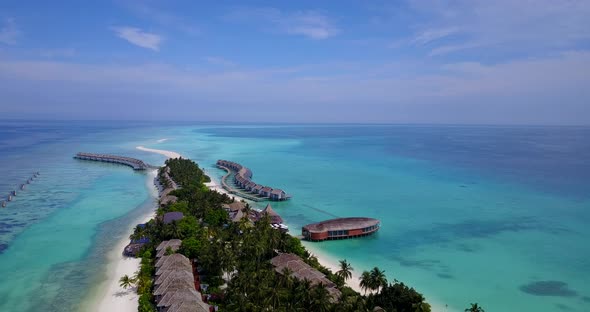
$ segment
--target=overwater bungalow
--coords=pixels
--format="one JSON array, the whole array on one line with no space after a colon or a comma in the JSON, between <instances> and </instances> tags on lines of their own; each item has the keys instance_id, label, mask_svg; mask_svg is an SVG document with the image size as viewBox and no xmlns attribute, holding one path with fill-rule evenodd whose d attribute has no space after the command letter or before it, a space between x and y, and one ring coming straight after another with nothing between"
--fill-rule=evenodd
<instances>
[{"instance_id":1,"label":"overwater bungalow","mask_svg":"<svg viewBox=\"0 0 590 312\"><path fill-rule=\"evenodd\" d=\"M272 200L285 200L291 198L285 192L279 189L273 193L273 188L260 185L251 180L252 176L252 170L237 163L225 160L217 160L217 166L228 171L228 174L223 179L235 172L233 176L235 185L243 189L247 192L259 195L261 197L266 197ZM228 185L227 189L231 192L240 192L231 189Z\"/></svg>"},{"instance_id":2,"label":"overwater bungalow","mask_svg":"<svg viewBox=\"0 0 590 312\"><path fill-rule=\"evenodd\" d=\"M259 195L265 197L270 197L270 193L271 193L273 189L271 187L265 186L260 190Z\"/></svg>"},{"instance_id":3,"label":"overwater bungalow","mask_svg":"<svg viewBox=\"0 0 590 312\"><path fill-rule=\"evenodd\" d=\"M262 189L263 187L264 189L264 186L259 184L258 184L250 191L255 194L259 194Z\"/></svg>"},{"instance_id":4,"label":"overwater bungalow","mask_svg":"<svg viewBox=\"0 0 590 312\"><path fill-rule=\"evenodd\" d=\"M283 274L285 268L289 269L291 273L291 276L301 281L306 279L311 282L311 285L323 284L331 295L331 299L334 303L341 296L341 292L337 288L335 284L331 281L322 273L305 263L301 258L294 254L286 253L279 253L279 255L271 259L271 263L278 274Z\"/></svg>"},{"instance_id":5,"label":"overwater bungalow","mask_svg":"<svg viewBox=\"0 0 590 312\"><path fill-rule=\"evenodd\" d=\"M354 217L350 218L339 218L306 225L302 229L302 236L306 239L312 241L317 241L341 239L366 236L374 233L378 231L380 227L380 221L372 218L358 217Z\"/></svg>"},{"instance_id":6,"label":"overwater bungalow","mask_svg":"<svg viewBox=\"0 0 590 312\"><path fill-rule=\"evenodd\" d=\"M273 189L270 194L270 199L278 201L287 199L287 195L283 190L279 189Z\"/></svg>"}]
</instances>

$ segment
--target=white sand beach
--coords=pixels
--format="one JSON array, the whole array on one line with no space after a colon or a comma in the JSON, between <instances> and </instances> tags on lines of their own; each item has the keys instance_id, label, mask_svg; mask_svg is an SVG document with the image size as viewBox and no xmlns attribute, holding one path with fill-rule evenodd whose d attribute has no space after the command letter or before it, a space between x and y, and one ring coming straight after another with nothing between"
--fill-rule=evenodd
<instances>
[{"instance_id":1,"label":"white sand beach","mask_svg":"<svg viewBox=\"0 0 590 312\"><path fill-rule=\"evenodd\" d=\"M159 154L163 155L169 158L178 158L182 157L180 154L175 152L171 151L156 149L147 148L142 146L137 146L136 149L143 151L156 153Z\"/></svg>"},{"instance_id":2,"label":"white sand beach","mask_svg":"<svg viewBox=\"0 0 590 312\"><path fill-rule=\"evenodd\" d=\"M125 257L122 253L124 248L129 242L128 235L120 240L107 256L108 260L107 269L107 279L103 286L101 286L95 299L95 304L90 305L96 311L102 312L123 311L137 311L138 305L138 296L134 288L123 289L119 284L119 279L125 275L131 276L140 268L140 259L136 258ZM155 200L158 194L153 184L154 179L157 173L157 170L150 170L146 183L150 190L150 196ZM155 211L151 211L140 218L133 223L129 225L129 235L133 233L135 225L141 223L145 223L155 217Z\"/></svg>"},{"instance_id":3,"label":"white sand beach","mask_svg":"<svg viewBox=\"0 0 590 312\"><path fill-rule=\"evenodd\" d=\"M313 243L305 241L302 241L303 244L308 251L317 258L320 263L324 266L328 268L333 272L336 272L340 270L339 261L344 259L337 259L329 255L321 250L318 246ZM350 263L353 266L352 277L345 283L354 290L362 294L365 294L364 290L361 289L360 284L360 275L362 274L362 270L355 267L354 263ZM445 306L446 305L436 301L433 301L432 298L426 298L426 300L431 306L431 311L434 312L457 312ZM371 292L368 290L367 294Z\"/></svg>"}]
</instances>

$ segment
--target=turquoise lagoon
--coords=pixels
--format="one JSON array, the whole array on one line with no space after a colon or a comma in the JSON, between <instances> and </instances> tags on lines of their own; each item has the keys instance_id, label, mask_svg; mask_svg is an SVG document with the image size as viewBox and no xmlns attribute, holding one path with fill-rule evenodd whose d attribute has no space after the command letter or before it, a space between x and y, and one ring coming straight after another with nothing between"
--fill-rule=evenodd
<instances>
[{"instance_id":1,"label":"turquoise lagoon","mask_svg":"<svg viewBox=\"0 0 590 312\"><path fill-rule=\"evenodd\" d=\"M77 151L118 153L140 158L152 164L163 163L162 156L135 150L138 145L178 152L195 160L215 178L220 178L223 173L212 166L219 157L237 161L251 168L256 182L282 187L294 196L291 201L272 204L297 236L302 225L334 217L365 216L380 218L383 227L375 236L359 239L317 243L312 246L335 259L349 259L357 272L377 266L385 270L390 280L395 278L415 287L445 311L461 311L472 302L478 302L489 311L590 311L590 250L588 246L590 213L590 143L587 139L590 129L570 127L415 126L407 125L244 125L226 126L210 124L154 125L139 123L79 123L23 122L0 125L0 162L4 178L0 183L0 191L8 192L32 171L41 170L42 176L5 209L0 210L0 275L0 310L23 311L47 310L64 311L77 310L104 279L105 253L127 234L128 224L153 207L146 175L121 166L80 162L70 158Z\"/></svg>"}]
</instances>

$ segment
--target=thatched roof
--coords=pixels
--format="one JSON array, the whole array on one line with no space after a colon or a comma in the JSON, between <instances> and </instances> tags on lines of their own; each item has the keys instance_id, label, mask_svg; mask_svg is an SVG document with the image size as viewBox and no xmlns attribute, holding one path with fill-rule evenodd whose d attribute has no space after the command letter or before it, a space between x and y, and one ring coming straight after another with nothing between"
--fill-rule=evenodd
<instances>
[{"instance_id":1,"label":"thatched roof","mask_svg":"<svg viewBox=\"0 0 590 312\"><path fill-rule=\"evenodd\" d=\"M280 195L285 194L285 192L283 190L279 189L273 189L271 193L271 194Z\"/></svg>"},{"instance_id":2,"label":"thatched roof","mask_svg":"<svg viewBox=\"0 0 590 312\"><path fill-rule=\"evenodd\" d=\"M299 257L297 255L286 253L282 253L271 259L271 264L275 267L275 271L282 275L284 269L287 268L291 271L292 276L300 280L308 279L313 286L320 283L324 284L334 299L337 299L341 294L334 283L327 279L325 275L310 266Z\"/></svg>"},{"instance_id":3,"label":"thatched roof","mask_svg":"<svg viewBox=\"0 0 590 312\"><path fill-rule=\"evenodd\" d=\"M228 204L224 204L223 203L222 208L227 210L230 211L236 211L244 209L246 206L246 204L240 201L235 201L235 202Z\"/></svg>"},{"instance_id":4,"label":"thatched roof","mask_svg":"<svg viewBox=\"0 0 590 312\"><path fill-rule=\"evenodd\" d=\"M180 289L168 292L162 296L162 298L158 301L157 306L159 309L169 307L181 305L183 303L187 303L195 307L199 306L199 302L202 302L201 296L199 292L194 289L194 287L188 287L190 288ZM193 311L197 311L196 307Z\"/></svg>"},{"instance_id":5,"label":"thatched roof","mask_svg":"<svg viewBox=\"0 0 590 312\"><path fill-rule=\"evenodd\" d=\"M270 217L271 224L278 224L283 223L283 220L278 213L275 212L272 208L270 204L266 204L268 205L262 210L261 215L268 214Z\"/></svg>"},{"instance_id":6,"label":"thatched roof","mask_svg":"<svg viewBox=\"0 0 590 312\"><path fill-rule=\"evenodd\" d=\"M238 222L243 218L244 214L241 210L236 210L238 211L232 212L230 214L230 218L232 222Z\"/></svg>"},{"instance_id":7,"label":"thatched roof","mask_svg":"<svg viewBox=\"0 0 590 312\"><path fill-rule=\"evenodd\" d=\"M190 281L188 282L193 282L194 280L194 276L191 270L165 270L158 276L157 275L153 285L158 286L166 283L169 282L167 281L184 279Z\"/></svg>"},{"instance_id":8,"label":"thatched roof","mask_svg":"<svg viewBox=\"0 0 590 312\"><path fill-rule=\"evenodd\" d=\"M190 268L192 271L192 266L190 260L183 255L179 254L174 254L167 256L163 256L158 260L156 262L155 266L157 270L168 270L186 268Z\"/></svg>"},{"instance_id":9,"label":"thatched roof","mask_svg":"<svg viewBox=\"0 0 590 312\"><path fill-rule=\"evenodd\" d=\"M178 249L179 249L182 243L183 242L179 239L172 239L170 240L161 242L156 249L157 253L156 257L157 259L162 257L165 256L166 252L169 246L175 253Z\"/></svg>"},{"instance_id":10,"label":"thatched roof","mask_svg":"<svg viewBox=\"0 0 590 312\"><path fill-rule=\"evenodd\" d=\"M153 294L155 296L162 296L169 292L177 290L188 289L194 289L194 283L192 279L191 280L181 279L172 279L166 281L156 288L154 289Z\"/></svg>"}]
</instances>

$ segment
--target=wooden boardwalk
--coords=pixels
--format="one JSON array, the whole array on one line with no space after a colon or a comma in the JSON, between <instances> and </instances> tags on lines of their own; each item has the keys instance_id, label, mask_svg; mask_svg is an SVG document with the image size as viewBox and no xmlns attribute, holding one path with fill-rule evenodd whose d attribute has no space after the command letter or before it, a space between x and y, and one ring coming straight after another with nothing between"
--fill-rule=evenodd
<instances>
[{"instance_id":1,"label":"wooden boardwalk","mask_svg":"<svg viewBox=\"0 0 590 312\"><path fill-rule=\"evenodd\" d=\"M75 159L96 161L100 162L115 163L124 165L132 167L135 170L144 170L154 168L159 168L150 165L138 159L127 157L114 155L104 154L85 153L79 152L74 157Z\"/></svg>"},{"instance_id":2,"label":"wooden boardwalk","mask_svg":"<svg viewBox=\"0 0 590 312\"><path fill-rule=\"evenodd\" d=\"M227 182L227 178L232 175L232 171L228 168L223 166L218 166L219 168L227 171L227 173L223 176L221 180L222 186L226 191L232 194L257 202L263 200L263 198L257 197L250 194L245 193L231 187Z\"/></svg>"}]
</instances>

